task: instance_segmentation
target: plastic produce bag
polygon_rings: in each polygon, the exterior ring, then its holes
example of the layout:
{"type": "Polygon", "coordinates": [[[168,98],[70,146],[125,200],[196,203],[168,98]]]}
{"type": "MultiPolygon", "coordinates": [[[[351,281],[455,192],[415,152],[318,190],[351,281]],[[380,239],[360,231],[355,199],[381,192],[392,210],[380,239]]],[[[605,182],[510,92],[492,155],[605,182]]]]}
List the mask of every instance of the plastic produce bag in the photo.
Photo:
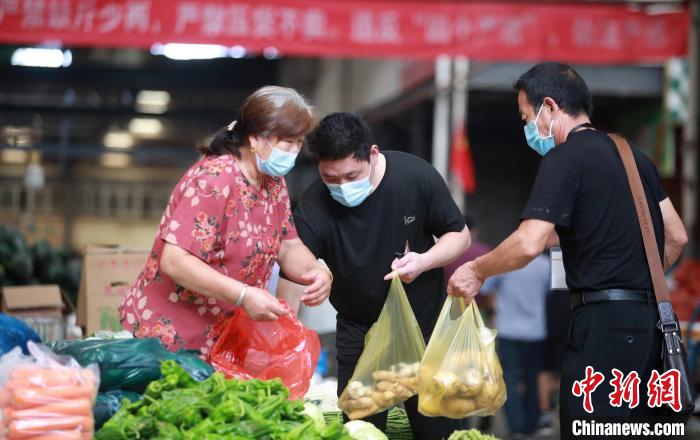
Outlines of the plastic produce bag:
{"type": "Polygon", "coordinates": [[[496,331],[486,327],[474,301],[467,307],[463,298],[449,297],[443,307],[420,368],[419,412],[427,416],[441,416],[458,419],[474,415],[493,415],[506,401],[506,388],[503,378],[503,372],[495,350],[496,331]]]}
{"type": "Polygon", "coordinates": [[[422,334],[399,277],[396,273],[393,278],[387,298],[378,319],[369,330],[365,338],[364,349],[355,368],[353,375],[339,399],[339,406],[352,420],[364,418],[389,408],[415,395],[418,390],[418,379],[419,365],[425,350],[425,344],[422,334]]]}
{"type": "Polygon", "coordinates": [[[104,424],[108,420],[115,414],[117,413],[126,399],[130,402],[135,402],[141,399],[141,395],[130,391],[113,390],[105,393],[98,393],[93,409],[93,411],[95,422],[95,431],[99,430],[104,424]]]}
{"type": "MultiPolygon", "coordinates": [[[[278,320],[266,322],[252,320],[242,308],[238,308],[229,319],[224,330],[210,353],[210,361],[217,371],[224,373],[229,378],[247,379],[256,378],[264,380],[279,378],[289,389],[291,399],[301,399],[308,389],[320,354],[320,341],[318,335],[313,331],[304,327],[294,314],[280,316],[278,320]]],[[[283,304],[288,307],[287,303],[282,300],[283,304]]]]}
{"type": "Polygon", "coordinates": [[[70,340],[54,342],[48,345],[56,354],[71,355],[80,365],[98,364],[102,374],[100,391],[125,390],[143,393],[150,382],[161,378],[160,365],[162,360],[174,360],[179,364],[194,378],[201,381],[210,376],[213,371],[212,367],[208,365],[194,352],[181,350],[180,352],[173,353],[164,348],[158,338],[146,338],[142,339],[70,340]]]}
{"type": "Polygon", "coordinates": [[[40,338],[32,328],[22,321],[16,318],[0,313],[0,344],[0,355],[7,353],[18,345],[26,355],[27,351],[26,345],[28,341],[41,342],[40,338]]]}
{"type": "Polygon", "coordinates": [[[95,365],[85,369],[72,359],[67,357],[58,357],[49,351],[33,342],[28,342],[28,349],[32,356],[23,356],[19,347],[0,358],[0,406],[2,410],[2,420],[0,424],[0,438],[11,440],[34,438],[67,439],[83,440],[92,438],[94,427],[92,408],[99,384],[99,371],[95,365]]]}

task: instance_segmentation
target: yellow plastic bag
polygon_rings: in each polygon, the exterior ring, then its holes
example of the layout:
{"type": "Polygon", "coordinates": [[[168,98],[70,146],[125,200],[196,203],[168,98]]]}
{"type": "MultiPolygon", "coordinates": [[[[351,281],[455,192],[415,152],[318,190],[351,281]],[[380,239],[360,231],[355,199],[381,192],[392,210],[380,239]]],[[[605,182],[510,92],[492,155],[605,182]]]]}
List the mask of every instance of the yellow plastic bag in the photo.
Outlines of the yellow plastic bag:
{"type": "Polygon", "coordinates": [[[425,351],[425,344],[422,334],[399,277],[395,274],[393,278],[387,298],[378,319],[370,328],[365,338],[364,349],[355,368],[353,375],[339,399],[339,406],[352,420],[364,418],[392,407],[416,394],[418,390],[418,373],[421,360],[425,351]]]}
{"type": "Polygon", "coordinates": [[[496,331],[486,327],[474,301],[467,307],[463,298],[448,297],[443,307],[420,367],[419,382],[419,413],[428,416],[441,416],[458,419],[474,415],[485,416],[494,414],[506,401],[506,388],[503,378],[503,372],[495,350],[496,331]]]}

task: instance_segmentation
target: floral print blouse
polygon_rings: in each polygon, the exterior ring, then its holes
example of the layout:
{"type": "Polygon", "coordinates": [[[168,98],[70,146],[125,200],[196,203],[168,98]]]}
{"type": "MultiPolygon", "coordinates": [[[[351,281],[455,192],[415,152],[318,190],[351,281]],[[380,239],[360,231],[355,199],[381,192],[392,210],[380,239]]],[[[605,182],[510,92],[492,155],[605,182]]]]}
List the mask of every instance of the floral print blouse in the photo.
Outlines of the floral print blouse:
{"type": "Polygon", "coordinates": [[[181,247],[202,260],[221,273],[254,287],[263,288],[267,286],[282,240],[295,239],[297,235],[293,222],[285,179],[264,175],[260,189],[253,187],[244,176],[236,159],[231,154],[204,157],[188,170],[174,190],[164,214],[146,266],[119,306],[122,325],[137,337],[158,337],[167,348],[174,351],[184,348],[199,350],[206,356],[223,329],[222,325],[235,308],[234,304],[204,296],[180,286],[158,268],[165,242],[181,247]]]}

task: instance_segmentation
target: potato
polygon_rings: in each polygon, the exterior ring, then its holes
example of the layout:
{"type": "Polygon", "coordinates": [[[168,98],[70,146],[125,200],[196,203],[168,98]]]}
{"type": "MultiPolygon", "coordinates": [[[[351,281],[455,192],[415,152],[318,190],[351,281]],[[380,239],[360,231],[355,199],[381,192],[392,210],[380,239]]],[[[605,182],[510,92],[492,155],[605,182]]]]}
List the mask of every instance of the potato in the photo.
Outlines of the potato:
{"type": "Polygon", "coordinates": [[[455,374],[447,371],[439,371],[434,376],[430,384],[430,389],[434,394],[446,397],[450,397],[456,395],[460,390],[460,386],[461,382],[455,374]]]}
{"type": "Polygon", "coordinates": [[[472,368],[468,368],[462,375],[460,383],[460,388],[459,393],[464,397],[471,397],[479,394],[482,388],[484,381],[481,373],[478,369],[472,368]]]}
{"type": "Polygon", "coordinates": [[[423,382],[427,384],[432,378],[436,372],[436,368],[426,365],[421,365],[419,371],[419,375],[420,381],[425,381],[423,382]]]}
{"type": "Polygon", "coordinates": [[[428,394],[424,394],[419,397],[419,404],[418,408],[420,413],[427,416],[441,416],[443,409],[440,404],[440,399],[432,395],[428,394]]]}
{"type": "Polygon", "coordinates": [[[481,390],[480,394],[475,397],[476,406],[480,409],[490,407],[494,402],[498,396],[499,392],[499,386],[497,382],[490,380],[485,382],[481,390]]]}
{"type": "Polygon", "coordinates": [[[474,401],[470,399],[451,398],[449,399],[444,399],[441,406],[444,408],[444,412],[448,417],[459,418],[465,417],[469,414],[475,411],[476,407],[474,401]]]}
{"type": "Polygon", "coordinates": [[[503,374],[501,365],[495,350],[485,350],[481,355],[480,360],[480,364],[483,370],[485,375],[494,375],[499,377],[503,374]]]}

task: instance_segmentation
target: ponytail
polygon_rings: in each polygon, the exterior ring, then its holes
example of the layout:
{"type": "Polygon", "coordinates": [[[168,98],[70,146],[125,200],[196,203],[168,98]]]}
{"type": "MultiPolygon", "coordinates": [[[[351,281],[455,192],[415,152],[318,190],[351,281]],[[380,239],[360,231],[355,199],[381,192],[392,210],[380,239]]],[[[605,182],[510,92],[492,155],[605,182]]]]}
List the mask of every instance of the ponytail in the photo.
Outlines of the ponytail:
{"type": "Polygon", "coordinates": [[[230,153],[239,158],[240,158],[240,148],[243,140],[241,135],[240,124],[234,121],[228,125],[221,128],[216,132],[208,146],[206,145],[201,145],[196,148],[198,152],[205,155],[215,155],[217,156],[230,153]]]}

